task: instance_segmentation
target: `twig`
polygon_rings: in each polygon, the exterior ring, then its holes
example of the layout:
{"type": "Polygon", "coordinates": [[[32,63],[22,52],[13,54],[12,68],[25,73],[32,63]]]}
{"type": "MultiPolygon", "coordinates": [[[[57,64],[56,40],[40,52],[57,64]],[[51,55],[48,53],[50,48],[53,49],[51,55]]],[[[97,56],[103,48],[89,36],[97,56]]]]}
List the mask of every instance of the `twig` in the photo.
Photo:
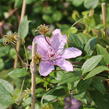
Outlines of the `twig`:
{"type": "Polygon", "coordinates": [[[35,42],[33,40],[32,45],[32,59],[30,67],[31,75],[31,92],[32,100],[31,105],[31,109],[35,109],[35,89],[36,81],[35,83],[36,73],[36,65],[34,61],[35,53],[35,42]]]}
{"type": "MultiPolygon", "coordinates": [[[[22,65],[25,65],[25,63],[18,53],[15,47],[14,48],[16,52],[17,56],[21,62],[22,65]]],[[[28,63],[27,62],[27,64],[28,64],[28,63]]]]}
{"type": "MultiPolygon", "coordinates": [[[[27,65],[29,65],[28,58],[28,54],[27,54],[25,45],[24,44],[24,48],[26,60],[27,65]]],[[[27,67],[28,69],[28,66],[27,67]]]]}
{"type": "Polygon", "coordinates": [[[74,26],[83,20],[83,18],[82,18],[78,20],[71,26],[73,27],[74,26]]]}
{"type": "Polygon", "coordinates": [[[26,0],[23,0],[22,9],[21,14],[20,23],[21,23],[25,14],[26,10],[26,0]]]}
{"type": "Polygon", "coordinates": [[[8,12],[8,16],[5,18],[7,19],[13,15],[17,10],[17,8],[13,9],[12,9],[8,12]]]}
{"type": "Polygon", "coordinates": [[[106,3],[102,3],[101,5],[102,11],[102,23],[104,24],[105,28],[105,37],[106,35],[106,3]]]}
{"type": "MultiPolygon", "coordinates": [[[[22,9],[21,14],[20,23],[21,23],[25,14],[26,6],[26,0],[23,0],[22,9]]],[[[19,53],[21,42],[22,41],[18,40],[16,46],[17,53],[19,54],[19,53]]],[[[17,54],[14,62],[14,68],[17,68],[18,62],[18,57],[17,54]]]]}

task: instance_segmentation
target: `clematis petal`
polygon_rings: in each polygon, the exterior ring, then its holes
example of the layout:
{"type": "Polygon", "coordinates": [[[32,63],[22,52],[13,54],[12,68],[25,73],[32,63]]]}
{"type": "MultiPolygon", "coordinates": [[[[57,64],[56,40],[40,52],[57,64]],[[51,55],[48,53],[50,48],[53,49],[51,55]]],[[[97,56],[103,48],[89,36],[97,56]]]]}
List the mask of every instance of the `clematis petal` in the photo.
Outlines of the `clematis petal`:
{"type": "Polygon", "coordinates": [[[68,61],[63,59],[59,59],[56,61],[56,65],[62,68],[63,70],[68,71],[73,71],[73,65],[68,61]]]}
{"type": "Polygon", "coordinates": [[[36,46],[39,46],[45,50],[49,50],[48,49],[50,46],[48,42],[47,43],[48,39],[46,40],[45,36],[41,35],[39,35],[37,36],[32,40],[38,45],[36,46]]]}
{"type": "Polygon", "coordinates": [[[70,48],[66,48],[63,53],[62,56],[62,57],[66,59],[73,58],[80,56],[82,53],[82,51],[76,48],[72,47],[70,48]]]}
{"type": "Polygon", "coordinates": [[[51,41],[51,45],[57,53],[58,50],[63,50],[64,47],[67,41],[67,37],[64,35],[62,35],[60,29],[55,29],[52,34],[51,41]]]}
{"type": "Polygon", "coordinates": [[[36,50],[37,48],[36,52],[40,55],[43,60],[48,60],[48,52],[40,46],[37,46],[36,50]]]}
{"type": "Polygon", "coordinates": [[[36,36],[33,40],[33,42],[34,40],[37,46],[36,49],[38,54],[39,53],[43,59],[44,58],[46,57],[47,59],[48,53],[48,52],[50,48],[49,41],[48,43],[49,39],[47,38],[46,40],[45,37],[43,35],[40,35],[36,36]]]}
{"type": "Polygon", "coordinates": [[[46,76],[51,72],[52,72],[53,69],[54,71],[54,66],[48,61],[41,61],[39,67],[39,71],[40,75],[45,76],[46,76]]]}

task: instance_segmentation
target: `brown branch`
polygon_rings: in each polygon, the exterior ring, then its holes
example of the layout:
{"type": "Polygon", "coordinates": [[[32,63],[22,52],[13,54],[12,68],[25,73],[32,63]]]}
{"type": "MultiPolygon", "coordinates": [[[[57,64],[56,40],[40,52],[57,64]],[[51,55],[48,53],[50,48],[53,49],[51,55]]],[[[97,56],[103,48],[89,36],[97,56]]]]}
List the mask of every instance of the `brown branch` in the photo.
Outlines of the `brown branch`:
{"type": "Polygon", "coordinates": [[[7,19],[13,15],[17,10],[17,8],[16,8],[9,10],[8,15],[6,18],[7,19]]]}
{"type": "Polygon", "coordinates": [[[106,34],[106,3],[102,3],[101,5],[102,11],[102,23],[104,24],[105,28],[105,36],[106,34]]]}
{"type": "Polygon", "coordinates": [[[31,109],[35,109],[35,90],[36,80],[35,82],[36,74],[36,65],[34,61],[35,53],[35,44],[33,40],[32,45],[32,59],[30,67],[31,75],[31,92],[32,100],[31,105],[31,109]]]}
{"type": "MultiPolygon", "coordinates": [[[[21,23],[25,14],[26,6],[26,0],[23,0],[22,9],[21,14],[20,23],[21,23]]],[[[21,42],[22,41],[18,40],[16,46],[17,53],[19,54],[21,42]]],[[[17,68],[18,62],[18,57],[17,54],[14,62],[14,68],[17,68]]]]}
{"type": "Polygon", "coordinates": [[[25,14],[26,10],[26,0],[23,0],[22,9],[21,14],[20,23],[21,23],[25,14]]]}
{"type": "Polygon", "coordinates": [[[25,63],[27,62],[24,62],[20,55],[18,53],[16,49],[16,47],[14,47],[15,50],[18,58],[20,61],[22,66],[27,67],[29,67],[26,65],[29,65],[25,63]]]}

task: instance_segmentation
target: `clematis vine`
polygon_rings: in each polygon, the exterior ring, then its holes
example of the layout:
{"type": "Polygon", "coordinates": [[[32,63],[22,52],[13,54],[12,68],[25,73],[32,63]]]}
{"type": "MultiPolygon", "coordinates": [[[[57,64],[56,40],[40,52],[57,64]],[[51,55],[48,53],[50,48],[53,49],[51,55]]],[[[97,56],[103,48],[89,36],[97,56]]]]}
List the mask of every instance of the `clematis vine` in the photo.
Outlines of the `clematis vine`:
{"type": "Polygon", "coordinates": [[[52,37],[50,38],[43,36],[45,35],[40,35],[36,36],[33,40],[36,44],[36,52],[39,56],[40,54],[41,60],[39,66],[39,71],[40,75],[45,76],[46,76],[51,72],[54,70],[54,66],[58,66],[62,69],[66,71],[73,71],[73,65],[68,61],[65,59],[75,58],[81,55],[82,54],[81,50],[78,49],[73,47],[67,48],[64,49],[65,44],[67,43],[67,39],[66,35],[63,35],[60,30],[61,29],[55,29],[52,33],[52,37]]]}

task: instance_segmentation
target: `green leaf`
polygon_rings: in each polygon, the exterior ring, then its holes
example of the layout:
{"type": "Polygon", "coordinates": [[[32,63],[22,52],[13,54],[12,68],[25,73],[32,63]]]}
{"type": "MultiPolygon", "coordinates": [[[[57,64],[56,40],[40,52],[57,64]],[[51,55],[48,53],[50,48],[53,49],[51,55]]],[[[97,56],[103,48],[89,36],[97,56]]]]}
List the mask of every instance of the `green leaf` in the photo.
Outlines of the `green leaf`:
{"type": "Polygon", "coordinates": [[[43,12],[45,14],[49,14],[53,13],[53,10],[51,6],[46,6],[48,7],[43,7],[42,13],[43,12]]]}
{"type": "Polygon", "coordinates": [[[78,36],[79,40],[80,40],[82,45],[80,46],[84,46],[81,48],[85,48],[84,47],[88,41],[89,40],[89,36],[85,34],[81,33],[79,33],[78,36]]]}
{"type": "Polygon", "coordinates": [[[72,46],[79,48],[83,48],[83,45],[77,34],[72,34],[72,32],[68,38],[69,44],[72,46]]]}
{"type": "Polygon", "coordinates": [[[23,106],[27,106],[31,104],[31,97],[27,97],[29,98],[25,98],[23,101],[23,106]]]}
{"type": "Polygon", "coordinates": [[[102,45],[97,44],[97,53],[103,55],[103,61],[106,62],[104,63],[108,65],[109,63],[109,54],[107,50],[105,50],[107,49],[101,46],[102,45]]]}
{"type": "Polygon", "coordinates": [[[99,0],[85,0],[84,2],[84,6],[89,9],[92,8],[96,8],[98,6],[99,0]]]}
{"type": "Polygon", "coordinates": [[[42,97],[45,92],[46,91],[42,88],[38,88],[36,89],[37,95],[37,97],[42,97]]]}
{"type": "Polygon", "coordinates": [[[87,74],[85,78],[83,79],[87,79],[92,77],[104,71],[109,70],[109,68],[105,66],[99,66],[97,67],[87,74]]]}
{"type": "Polygon", "coordinates": [[[76,31],[78,31],[76,27],[70,27],[68,30],[67,35],[68,33],[68,37],[72,32],[74,34],[78,32],[76,31]]]}
{"type": "Polygon", "coordinates": [[[13,86],[7,81],[2,79],[0,79],[0,85],[1,83],[3,87],[10,93],[12,93],[14,90],[13,86]]]}
{"type": "Polygon", "coordinates": [[[84,74],[94,69],[99,63],[102,59],[102,55],[98,55],[94,56],[86,60],[82,66],[82,74],[84,74]]]}
{"type": "Polygon", "coordinates": [[[6,109],[8,107],[1,104],[0,105],[0,109],[6,109]]]}
{"type": "Polygon", "coordinates": [[[19,8],[22,4],[22,0],[15,0],[14,8],[15,6],[15,8],[19,8]]]}
{"type": "Polygon", "coordinates": [[[4,47],[0,47],[0,57],[6,56],[9,52],[9,46],[2,46],[4,47]]]}
{"type": "Polygon", "coordinates": [[[94,108],[90,107],[86,107],[82,109],[97,109],[93,107],[94,108]]]}
{"type": "Polygon", "coordinates": [[[96,105],[97,109],[109,109],[109,94],[108,93],[106,94],[102,94],[98,91],[94,90],[96,91],[91,90],[93,91],[90,91],[91,98],[93,99],[96,105]]]}
{"type": "Polygon", "coordinates": [[[92,82],[92,79],[89,79],[85,80],[80,80],[77,86],[77,89],[80,91],[78,92],[83,92],[87,90],[92,82]]]}
{"type": "Polygon", "coordinates": [[[72,0],[73,5],[79,7],[77,6],[83,5],[81,4],[85,1],[83,0],[72,0]]]}
{"type": "Polygon", "coordinates": [[[10,56],[10,58],[11,56],[14,60],[16,56],[16,51],[13,47],[11,50],[10,48],[10,54],[9,52],[10,56]]]}
{"type": "Polygon", "coordinates": [[[1,71],[4,67],[4,63],[3,59],[0,58],[0,69],[1,71]]]}
{"type": "Polygon", "coordinates": [[[33,3],[35,0],[26,0],[26,3],[29,4],[33,3]]]}
{"type": "Polygon", "coordinates": [[[53,13],[52,17],[53,21],[60,21],[62,18],[62,13],[59,11],[57,11],[53,13]]]}
{"type": "Polygon", "coordinates": [[[87,55],[90,55],[88,56],[92,55],[93,51],[94,53],[94,49],[96,44],[96,37],[92,38],[86,43],[84,50],[86,51],[87,55]]]}
{"type": "MultiPolygon", "coordinates": [[[[35,103],[35,108],[37,109],[41,109],[40,105],[37,103],[36,105],[35,103]]],[[[29,108],[30,108],[30,107],[29,106],[29,108]]]]}
{"type": "Polygon", "coordinates": [[[8,73],[9,76],[14,79],[26,76],[28,73],[26,69],[24,68],[17,68],[8,73]]]}
{"type": "Polygon", "coordinates": [[[55,90],[52,92],[52,96],[53,95],[58,97],[63,96],[66,94],[65,87],[59,86],[53,89],[55,90]]]}
{"type": "Polygon", "coordinates": [[[0,48],[5,45],[3,43],[4,41],[4,39],[2,37],[0,40],[0,48]]]}
{"type": "Polygon", "coordinates": [[[92,84],[94,88],[103,94],[105,94],[106,90],[104,84],[104,79],[101,77],[95,77],[93,80],[92,84]]]}
{"type": "MultiPolygon", "coordinates": [[[[52,103],[54,108],[55,109],[63,109],[63,107],[60,102],[54,102],[52,103]]],[[[50,107],[50,109],[51,109],[51,108],[50,107]]]]}
{"type": "Polygon", "coordinates": [[[14,102],[13,99],[11,95],[13,91],[13,86],[8,82],[4,80],[0,79],[0,107],[3,107],[5,109],[14,102]]]}
{"type": "MultiPolygon", "coordinates": [[[[87,31],[91,31],[95,28],[96,24],[95,18],[93,17],[88,17],[87,13],[85,14],[84,12],[84,17],[83,22],[86,26],[87,31]]],[[[89,14],[89,13],[88,12],[88,14],[89,14]]]]}
{"type": "Polygon", "coordinates": [[[20,24],[18,29],[18,33],[20,36],[20,37],[24,39],[27,35],[29,30],[29,22],[27,18],[27,16],[25,16],[20,24]]]}
{"type": "Polygon", "coordinates": [[[70,83],[76,81],[77,79],[78,81],[81,75],[80,72],[76,71],[74,72],[64,73],[61,78],[58,82],[60,84],[70,83]]]}
{"type": "Polygon", "coordinates": [[[51,101],[57,98],[56,96],[50,95],[44,95],[43,98],[44,100],[51,101]]]}
{"type": "Polygon", "coordinates": [[[46,21],[48,23],[53,23],[53,19],[52,21],[51,16],[44,14],[42,17],[44,21],[46,21]]]}

